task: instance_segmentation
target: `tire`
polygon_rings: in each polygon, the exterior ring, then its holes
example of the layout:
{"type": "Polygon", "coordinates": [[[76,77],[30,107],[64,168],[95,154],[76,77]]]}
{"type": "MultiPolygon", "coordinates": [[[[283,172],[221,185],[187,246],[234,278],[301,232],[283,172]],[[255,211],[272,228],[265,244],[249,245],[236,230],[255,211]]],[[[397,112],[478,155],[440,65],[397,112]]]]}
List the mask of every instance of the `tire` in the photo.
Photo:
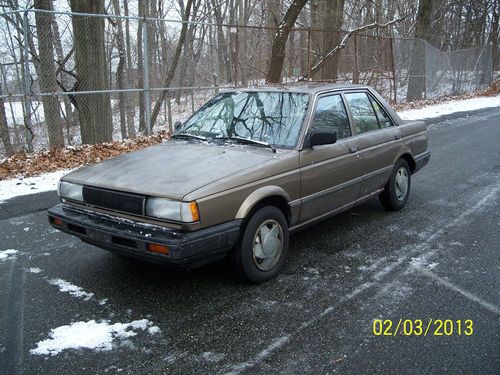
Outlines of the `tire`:
{"type": "Polygon", "coordinates": [[[288,225],[285,217],[281,210],[273,206],[264,206],[256,211],[250,218],[244,228],[238,244],[233,250],[232,257],[233,269],[238,276],[245,281],[255,283],[261,283],[270,280],[279,274],[284,266],[287,253],[289,240],[288,225]],[[265,246],[261,246],[264,240],[265,246]]]}
{"type": "Polygon", "coordinates": [[[399,159],[396,163],[390,178],[383,191],[379,196],[381,203],[384,207],[386,209],[390,211],[396,211],[402,209],[405,205],[409,196],[411,184],[411,171],[407,162],[403,159],[399,159]]]}

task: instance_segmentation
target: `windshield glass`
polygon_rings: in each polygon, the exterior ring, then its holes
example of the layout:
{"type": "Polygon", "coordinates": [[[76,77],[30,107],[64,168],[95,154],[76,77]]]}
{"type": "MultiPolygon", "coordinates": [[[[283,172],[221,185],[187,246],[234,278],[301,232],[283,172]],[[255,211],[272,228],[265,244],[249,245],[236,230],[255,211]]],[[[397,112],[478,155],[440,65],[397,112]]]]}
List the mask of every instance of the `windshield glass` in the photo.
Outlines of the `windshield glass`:
{"type": "Polygon", "coordinates": [[[209,138],[245,138],[268,143],[276,147],[291,148],[296,146],[309,100],[309,95],[302,93],[274,92],[231,92],[220,94],[201,107],[175,134],[187,134],[209,138]]]}

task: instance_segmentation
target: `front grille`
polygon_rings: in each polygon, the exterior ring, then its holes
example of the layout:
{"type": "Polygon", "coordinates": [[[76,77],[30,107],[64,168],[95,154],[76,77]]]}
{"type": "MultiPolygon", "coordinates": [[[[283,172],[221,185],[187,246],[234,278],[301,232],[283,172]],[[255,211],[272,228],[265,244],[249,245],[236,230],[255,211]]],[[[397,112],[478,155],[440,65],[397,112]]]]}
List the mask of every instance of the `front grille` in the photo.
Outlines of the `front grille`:
{"type": "Polygon", "coordinates": [[[83,187],[83,196],[85,203],[98,207],[99,207],[136,215],[144,215],[145,203],[146,197],[141,195],[110,190],[86,186],[83,187]]]}

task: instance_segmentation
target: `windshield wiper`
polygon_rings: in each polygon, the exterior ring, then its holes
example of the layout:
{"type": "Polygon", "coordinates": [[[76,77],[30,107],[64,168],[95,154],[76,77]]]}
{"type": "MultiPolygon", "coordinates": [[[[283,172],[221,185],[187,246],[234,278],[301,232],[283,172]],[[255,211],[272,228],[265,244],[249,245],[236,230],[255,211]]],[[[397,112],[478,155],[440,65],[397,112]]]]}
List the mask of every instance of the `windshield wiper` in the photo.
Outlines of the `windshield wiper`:
{"type": "Polygon", "coordinates": [[[177,133],[179,134],[175,134],[170,138],[175,139],[187,139],[185,138],[192,139],[196,139],[200,140],[207,141],[207,138],[202,136],[195,135],[187,133],[177,133]]]}
{"type": "Polygon", "coordinates": [[[216,137],[213,139],[218,140],[233,140],[241,143],[250,144],[254,144],[270,148],[273,152],[274,153],[276,153],[276,148],[271,144],[267,142],[255,140],[250,138],[246,138],[235,136],[231,136],[233,137],[216,137]]]}

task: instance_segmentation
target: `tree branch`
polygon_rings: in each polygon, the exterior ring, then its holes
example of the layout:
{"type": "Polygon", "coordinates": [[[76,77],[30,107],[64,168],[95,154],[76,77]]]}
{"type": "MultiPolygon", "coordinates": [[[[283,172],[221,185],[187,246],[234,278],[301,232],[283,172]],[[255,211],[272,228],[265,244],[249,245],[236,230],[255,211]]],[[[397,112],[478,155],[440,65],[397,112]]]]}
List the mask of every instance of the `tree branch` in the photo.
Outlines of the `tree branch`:
{"type": "Polygon", "coordinates": [[[400,18],[392,20],[386,23],[382,24],[376,22],[358,27],[358,28],[348,31],[341,41],[339,45],[338,45],[330,51],[319,61],[312,67],[308,73],[299,78],[299,81],[303,81],[308,79],[317,71],[329,60],[343,49],[345,48],[350,37],[355,34],[371,29],[376,28],[384,28],[396,23],[400,22],[407,18],[406,16],[400,18]]]}

